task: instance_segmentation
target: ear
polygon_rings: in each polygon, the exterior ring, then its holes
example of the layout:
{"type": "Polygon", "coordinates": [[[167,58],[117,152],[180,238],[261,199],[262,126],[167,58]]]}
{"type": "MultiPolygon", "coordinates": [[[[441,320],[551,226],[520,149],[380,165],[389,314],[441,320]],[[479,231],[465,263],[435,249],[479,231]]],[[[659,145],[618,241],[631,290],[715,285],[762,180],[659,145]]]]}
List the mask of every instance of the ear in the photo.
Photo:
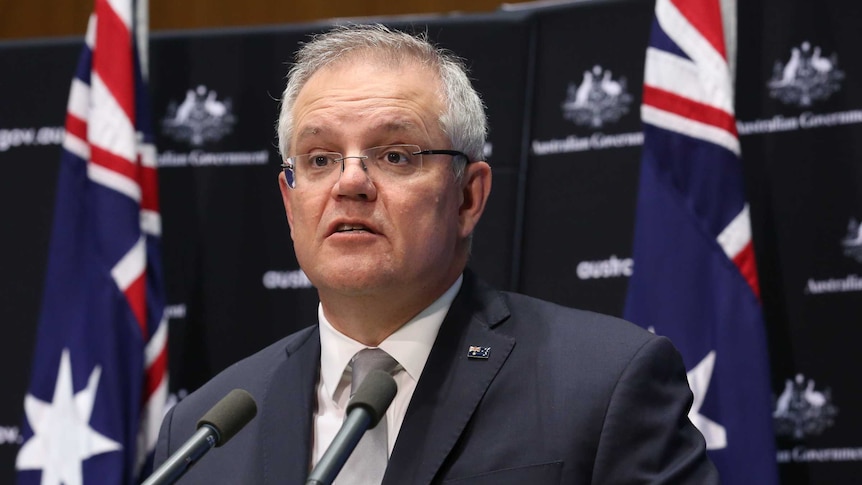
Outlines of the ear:
{"type": "Polygon", "coordinates": [[[283,202],[285,209],[287,218],[291,231],[291,238],[293,235],[293,217],[292,210],[290,202],[290,192],[293,190],[288,187],[286,179],[283,171],[279,173],[278,180],[283,202]]]}
{"type": "Polygon", "coordinates": [[[477,161],[466,165],[462,183],[462,201],[459,210],[459,235],[463,238],[468,237],[473,231],[483,212],[490,193],[492,182],[491,167],[484,161],[477,161]]]}

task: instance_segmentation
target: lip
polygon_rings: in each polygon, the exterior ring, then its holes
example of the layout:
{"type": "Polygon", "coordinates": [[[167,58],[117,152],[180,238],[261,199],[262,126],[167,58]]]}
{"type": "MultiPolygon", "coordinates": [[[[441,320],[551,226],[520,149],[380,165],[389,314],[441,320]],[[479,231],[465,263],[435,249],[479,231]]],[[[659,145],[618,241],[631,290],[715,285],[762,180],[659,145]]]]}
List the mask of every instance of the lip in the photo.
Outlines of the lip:
{"type": "Polygon", "coordinates": [[[379,231],[373,225],[366,221],[354,219],[338,219],[329,225],[327,229],[327,236],[343,234],[357,234],[352,232],[340,231],[338,230],[345,226],[360,226],[368,233],[374,235],[379,234],[379,231]]]}

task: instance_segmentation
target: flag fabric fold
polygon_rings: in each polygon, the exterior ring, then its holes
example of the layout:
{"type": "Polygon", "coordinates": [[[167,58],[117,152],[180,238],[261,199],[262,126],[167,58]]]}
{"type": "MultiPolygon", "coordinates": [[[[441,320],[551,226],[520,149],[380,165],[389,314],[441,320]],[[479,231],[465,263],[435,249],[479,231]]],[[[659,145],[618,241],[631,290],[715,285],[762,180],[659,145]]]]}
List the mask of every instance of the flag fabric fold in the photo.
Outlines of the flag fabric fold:
{"type": "Polygon", "coordinates": [[[633,256],[635,262],[624,313],[626,318],[672,340],[683,356],[694,397],[690,418],[706,438],[708,452],[726,484],[773,484],[778,482],[774,437],[771,420],[771,395],[766,338],[752,243],[750,218],[743,185],[742,163],[733,107],[733,77],[725,41],[720,0],[657,0],[655,17],[646,58],[642,112],[645,136],[637,205],[633,256]]]}
{"type": "Polygon", "coordinates": [[[132,0],[97,0],[87,30],[86,40],[70,90],[42,305],[28,393],[25,399],[24,440],[16,460],[19,484],[136,483],[155,442],[167,392],[167,325],[165,320],[160,251],[161,221],[159,212],[156,161],[146,88],[138,61],[134,33],[132,0]]]}

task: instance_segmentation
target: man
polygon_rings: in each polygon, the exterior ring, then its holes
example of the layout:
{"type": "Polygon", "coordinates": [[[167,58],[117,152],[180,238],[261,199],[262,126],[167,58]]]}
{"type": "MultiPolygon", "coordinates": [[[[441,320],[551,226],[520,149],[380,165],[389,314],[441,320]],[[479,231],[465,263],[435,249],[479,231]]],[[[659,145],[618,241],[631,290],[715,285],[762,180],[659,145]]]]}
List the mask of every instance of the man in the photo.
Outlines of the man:
{"type": "MultiPolygon", "coordinates": [[[[161,463],[193,433],[197,419],[230,390],[243,387],[255,397],[259,415],[226,446],[217,449],[188,472],[186,483],[302,483],[328,446],[344,418],[358,351],[380,348],[393,358],[391,371],[399,390],[384,419],[382,484],[472,483],[518,484],[549,483],[717,483],[716,472],[706,457],[703,439],[686,417],[692,399],[680,357],[669,342],[618,319],[561,307],[523,296],[491,290],[466,269],[472,232],[483,211],[491,186],[491,167],[482,160],[486,129],[484,109],[460,61],[423,40],[378,25],[341,27],[317,37],[300,49],[283,96],[278,132],[286,169],[278,179],[298,261],[320,294],[319,324],[301,331],[232,366],[174,407],[163,423],[156,460],[161,463]]],[[[380,483],[380,478],[359,479],[351,458],[335,483],[380,483]]]]}

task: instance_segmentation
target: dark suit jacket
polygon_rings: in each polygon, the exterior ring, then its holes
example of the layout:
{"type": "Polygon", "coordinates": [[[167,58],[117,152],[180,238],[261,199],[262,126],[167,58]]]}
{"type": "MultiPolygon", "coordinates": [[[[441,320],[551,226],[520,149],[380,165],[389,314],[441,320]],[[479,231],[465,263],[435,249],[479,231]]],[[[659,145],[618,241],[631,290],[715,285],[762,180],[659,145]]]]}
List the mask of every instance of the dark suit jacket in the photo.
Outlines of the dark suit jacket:
{"type": "MultiPolygon", "coordinates": [[[[442,483],[453,484],[632,484],[636,483],[703,484],[719,483],[716,470],[706,457],[704,439],[686,417],[692,400],[681,359],[669,341],[614,318],[562,307],[521,295],[494,291],[467,273],[462,287],[442,325],[401,427],[383,483],[394,485],[442,483]],[[488,359],[467,358],[469,346],[491,347],[488,359]]],[[[314,326],[293,334],[229,368],[175,406],[163,421],[156,453],[157,466],[195,431],[195,423],[212,405],[234,388],[244,388],[254,396],[259,408],[257,417],[224,446],[214,449],[189,471],[181,483],[268,484],[303,484],[309,472],[313,413],[315,408],[320,350],[318,327],[314,326]]]]}

